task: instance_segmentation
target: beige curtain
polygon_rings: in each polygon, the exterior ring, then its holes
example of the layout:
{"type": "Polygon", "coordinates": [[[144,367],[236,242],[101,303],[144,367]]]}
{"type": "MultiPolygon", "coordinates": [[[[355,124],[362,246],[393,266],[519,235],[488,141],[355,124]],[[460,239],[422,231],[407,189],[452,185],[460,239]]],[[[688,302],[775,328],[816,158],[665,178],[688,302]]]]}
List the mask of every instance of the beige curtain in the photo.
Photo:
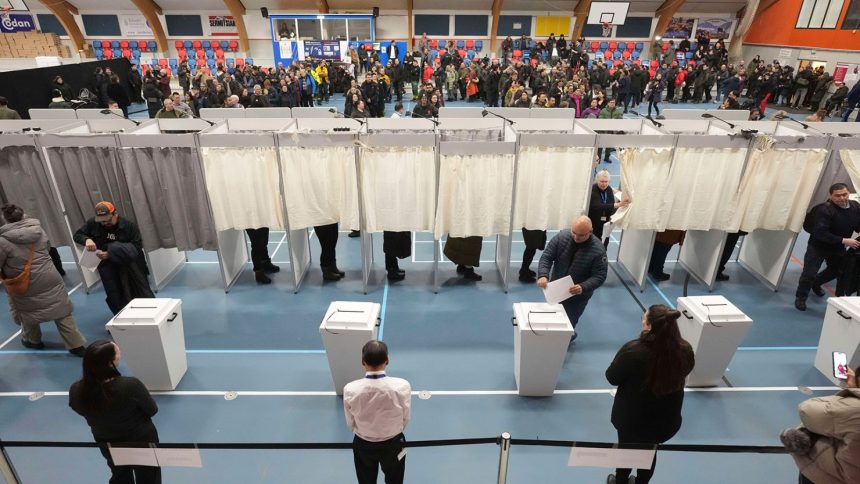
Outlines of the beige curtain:
{"type": "Polygon", "coordinates": [[[849,176],[854,187],[860,187],[860,150],[852,150],[844,149],[839,151],[839,154],[842,160],[844,166],[849,176]]]}
{"type": "Polygon", "coordinates": [[[637,148],[622,150],[620,155],[621,163],[621,200],[630,200],[630,205],[626,208],[620,208],[612,218],[612,222],[622,229],[632,229],[655,230],[660,226],[665,208],[663,202],[668,186],[668,181],[672,159],[672,148],[637,148]]]}
{"type": "Polygon", "coordinates": [[[827,149],[770,149],[762,151],[755,148],[751,156],[741,182],[737,208],[730,223],[729,231],[741,230],[750,232],[756,229],[800,231],[811,198],[827,155],[827,149]]]}
{"type": "Polygon", "coordinates": [[[435,211],[436,174],[435,151],[433,147],[402,147],[395,148],[376,147],[361,150],[362,198],[364,203],[366,227],[367,232],[394,231],[432,231],[434,227],[435,211]]]}

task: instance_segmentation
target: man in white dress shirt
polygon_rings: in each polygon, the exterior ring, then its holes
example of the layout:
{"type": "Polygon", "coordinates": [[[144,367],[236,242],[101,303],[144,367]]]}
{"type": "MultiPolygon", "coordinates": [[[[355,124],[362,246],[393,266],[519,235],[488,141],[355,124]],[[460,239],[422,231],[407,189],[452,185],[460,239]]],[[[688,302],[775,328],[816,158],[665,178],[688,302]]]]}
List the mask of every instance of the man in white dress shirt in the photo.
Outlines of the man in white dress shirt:
{"type": "Polygon", "coordinates": [[[376,484],[380,465],[385,476],[385,484],[402,484],[404,480],[406,451],[404,447],[405,439],[403,432],[410,419],[411,403],[411,386],[405,379],[386,376],[385,369],[389,362],[387,345],[380,341],[372,340],[365,344],[362,350],[362,365],[366,370],[365,378],[351,382],[345,386],[343,397],[347,424],[355,435],[353,443],[354,463],[359,484],[376,484]]]}

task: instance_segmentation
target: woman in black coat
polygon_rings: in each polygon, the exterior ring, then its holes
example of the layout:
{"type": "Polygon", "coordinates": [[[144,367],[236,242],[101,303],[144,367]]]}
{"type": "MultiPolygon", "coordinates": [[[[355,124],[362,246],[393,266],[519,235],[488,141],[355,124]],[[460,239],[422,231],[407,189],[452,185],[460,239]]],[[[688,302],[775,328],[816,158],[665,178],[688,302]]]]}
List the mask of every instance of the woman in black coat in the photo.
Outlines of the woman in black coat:
{"type": "Polygon", "coordinates": [[[110,78],[110,83],[107,87],[107,93],[109,100],[115,101],[122,111],[124,116],[128,118],[128,108],[131,103],[126,87],[121,84],[118,76],[115,75],[110,78]]]}
{"type": "MultiPolygon", "coordinates": [[[[617,430],[620,444],[647,444],[654,445],[666,442],[678,432],[682,421],[681,412],[684,396],[685,379],[695,366],[694,354],[690,344],[681,338],[677,322],[682,313],[662,305],[651,305],[643,316],[642,321],[643,330],[638,338],[623,345],[605,373],[609,383],[618,387],[613,406],[611,421],[617,430]]],[[[632,469],[617,469],[615,475],[610,475],[606,483],[627,483],[632,469]]],[[[650,470],[638,470],[635,482],[639,484],[647,484],[651,479],[656,461],[656,454],[650,470]]]]}
{"type": "MultiPolygon", "coordinates": [[[[159,443],[158,433],[151,419],[157,413],[158,408],[145,386],[137,378],[121,376],[117,368],[121,358],[120,349],[112,341],[102,340],[93,343],[87,348],[83,358],[83,378],[72,385],[69,392],[69,406],[86,419],[96,442],[104,444],[115,443],[159,443]]],[[[101,450],[112,473],[110,483],[161,484],[161,472],[159,467],[141,466],[115,466],[111,458],[107,445],[101,445],[101,450]]]]}

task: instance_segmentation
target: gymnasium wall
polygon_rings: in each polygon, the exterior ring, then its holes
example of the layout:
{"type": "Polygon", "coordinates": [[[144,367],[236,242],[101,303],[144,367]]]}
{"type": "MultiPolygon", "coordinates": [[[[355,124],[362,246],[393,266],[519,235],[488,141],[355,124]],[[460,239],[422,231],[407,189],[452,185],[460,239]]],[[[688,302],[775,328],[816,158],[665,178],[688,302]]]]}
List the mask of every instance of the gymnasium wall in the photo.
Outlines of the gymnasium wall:
{"type": "Polygon", "coordinates": [[[800,29],[794,27],[804,0],[780,0],[763,13],[759,17],[752,25],[745,39],[745,44],[813,49],[824,49],[850,51],[856,52],[860,47],[860,30],[847,30],[840,27],[852,0],[845,0],[844,4],[835,28],[827,29],[800,29]]]}

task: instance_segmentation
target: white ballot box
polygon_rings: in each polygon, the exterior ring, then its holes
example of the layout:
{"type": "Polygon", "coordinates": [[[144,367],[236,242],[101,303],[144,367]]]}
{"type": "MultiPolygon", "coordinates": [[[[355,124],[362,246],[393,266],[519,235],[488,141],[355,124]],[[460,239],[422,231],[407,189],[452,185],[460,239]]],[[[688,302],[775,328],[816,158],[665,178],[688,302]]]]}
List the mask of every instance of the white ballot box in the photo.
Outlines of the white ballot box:
{"type": "Polygon", "coordinates": [[[515,379],[520,396],[553,396],[558,378],[561,371],[574,330],[561,304],[533,303],[513,303],[514,343],[515,347],[514,362],[515,379]]]}
{"type": "Polygon", "coordinates": [[[361,364],[361,351],[364,344],[377,338],[380,309],[380,303],[336,301],[331,303],[319,328],[328,359],[336,393],[342,396],[344,387],[347,383],[364,377],[365,371],[361,364]]]}
{"type": "Polygon", "coordinates": [[[838,380],[834,375],[833,352],[846,353],[848,367],[854,369],[860,366],[860,297],[830,297],[827,302],[827,308],[815,359],[815,367],[832,382],[837,385],[844,380],[838,380]]]}
{"type": "Polygon", "coordinates": [[[134,376],[141,380],[149,390],[174,390],[187,370],[187,364],[183,324],[180,299],[134,299],[105,325],[120,348],[127,365],[134,376]]]}
{"type": "Polygon", "coordinates": [[[687,387],[709,387],[718,385],[739,345],[752,324],[752,320],[724,297],[717,295],[708,296],[678,297],[677,308],[682,314],[678,321],[681,337],[691,344],[695,354],[695,366],[687,379],[687,387]]]}

